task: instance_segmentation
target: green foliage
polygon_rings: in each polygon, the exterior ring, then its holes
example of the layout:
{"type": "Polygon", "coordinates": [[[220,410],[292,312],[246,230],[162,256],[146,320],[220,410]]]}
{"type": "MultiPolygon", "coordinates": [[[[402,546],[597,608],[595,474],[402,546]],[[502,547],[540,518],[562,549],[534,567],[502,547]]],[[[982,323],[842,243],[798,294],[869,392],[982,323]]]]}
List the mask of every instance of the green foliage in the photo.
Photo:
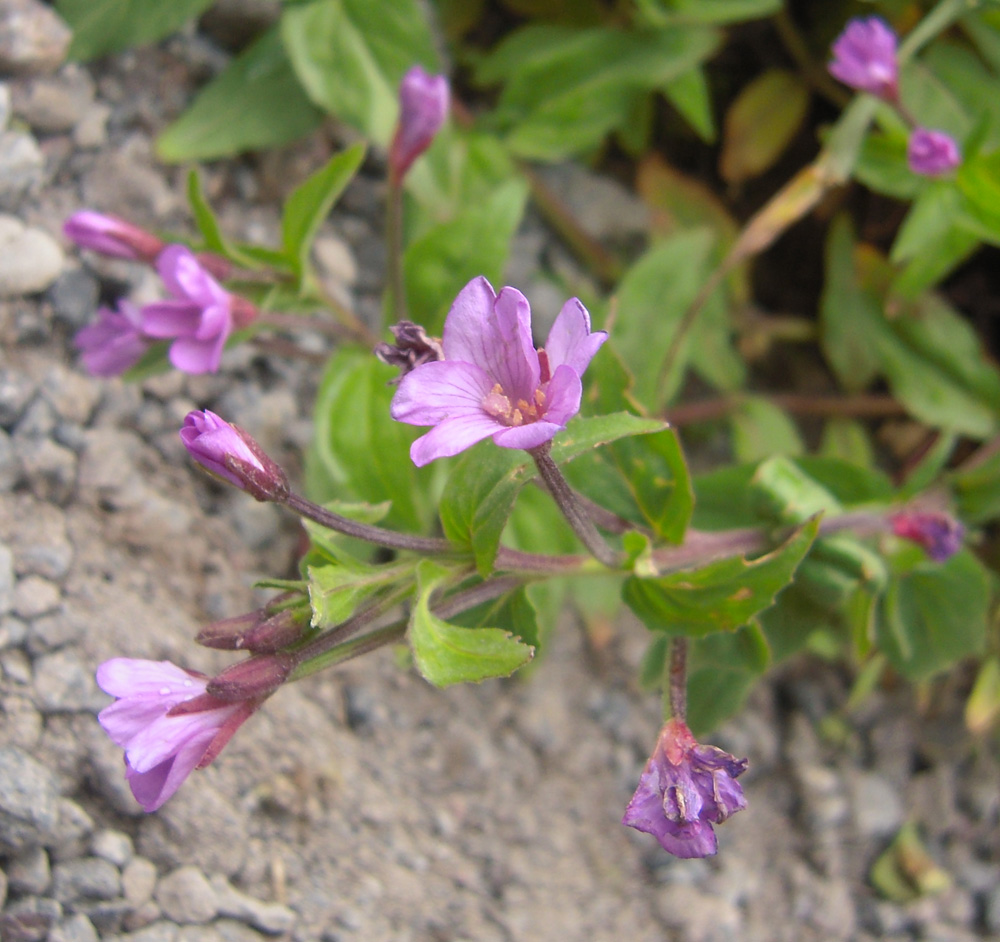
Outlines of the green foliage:
{"type": "Polygon", "coordinates": [[[271,29],[230,64],[224,72],[202,89],[189,108],[158,137],[155,150],[162,160],[178,163],[191,160],[207,160],[288,143],[307,134],[319,125],[321,113],[306,97],[291,68],[276,29],[271,29]]]}
{"type": "Polygon", "coordinates": [[[285,6],[281,21],[281,34],[294,71],[310,99],[318,106],[361,131],[380,144],[388,144],[398,114],[397,89],[403,74],[417,62],[434,71],[438,69],[438,60],[427,21],[418,0],[310,0],[285,6]]]}
{"type": "Polygon", "coordinates": [[[418,671],[433,685],[443,687],[462,682],[476,682],[493,677],[507,676],[528,662],[533,655],[533,648],[503,629],[492,627],[467,628],[446,622],[432,613],[430,605],[431,596],[449,576],[449,571],[428,560],[419,563],[417,572],[418,592],[411,616],[408,637],[418,671]]]}
{"type": "Polygon", "coordinates": [[[72,28],[74,33],[69,55],[77,59],[93,59],[103,54],[157,41],[175,31],[188,21],[199,15],[211,5],[212,0],[175,0],[165,3],[160,0],[57,0],[56,6],[59,13],[72,28]]]}
{"type": "Polygon", "coordinates": [[[650,630],[697,637],[720,631],[735,631],[772,604],[777,593],[788,584],[815,538],[818,524],[815,520],[797,531],[783,544],[769,553],[751,560],[741,556],[716,561],[694,570],[679,572],[653,578],[631,577],[625,585],[623,595],[625,602],[650,630]]]}

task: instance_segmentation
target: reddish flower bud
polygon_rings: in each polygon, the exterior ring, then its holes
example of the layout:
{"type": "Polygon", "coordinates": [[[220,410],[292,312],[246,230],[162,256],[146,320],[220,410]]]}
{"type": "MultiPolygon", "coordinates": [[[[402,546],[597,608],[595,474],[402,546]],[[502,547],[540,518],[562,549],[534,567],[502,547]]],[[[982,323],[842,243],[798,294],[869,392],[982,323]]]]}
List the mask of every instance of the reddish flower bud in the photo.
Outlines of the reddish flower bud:
{"type": "Polygon", "coordinates": [[[228,667],[209,681],[206,687],[206,694],[225,702],[230,702],[263,698],[272,693],[284,683],[296,663],[293,656],[285,654],[258,655],[228,667]]]}
{"type": "Polygon", "coordinates": [[[400,117],[390,149],[389,160],[391,172],[397,180],[403,177],[415,159],[423,153],[430,145],[446,119],[450,103],[450,90],[446,77],[429,74],[419,66],[413,66],[403,78],[400,87],[400,117]]]}
{"type": "Polygon", "coordinates": [[[66,220],[63,227],[64,234],[78,245],[109,256],[152,263],[165,246],[164,242],[152,234],[118,217],[87,210],[74,213],[66,220]]]}
{"type": "Polygon", "coordinates": [[[911,134],[908,142],[907,153],[908,165],[915,174],[932,177],[941,176],[950,172],[960,165],[962,157],[957,143],[951,136],[941,131],[917,127],[911,134]]]}
{"type": "Polygon", "coordinates": [[[942,511],[910,511],[898,514],[891,518],[892,528],[895,535],[916,542],[924,548],[930,558],[937,562],[944,562],[961,549],[966,529],[960,522],[942,511]]]}

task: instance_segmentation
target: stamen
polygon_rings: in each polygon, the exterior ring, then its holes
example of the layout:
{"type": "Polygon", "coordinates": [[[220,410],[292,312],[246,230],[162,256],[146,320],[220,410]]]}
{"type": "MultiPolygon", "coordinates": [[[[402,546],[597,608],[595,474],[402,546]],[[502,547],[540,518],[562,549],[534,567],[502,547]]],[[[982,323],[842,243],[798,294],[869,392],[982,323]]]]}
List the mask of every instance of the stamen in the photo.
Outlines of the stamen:
{"type": "Polygon", "coordinates": [[[510,425],[516,427],[523,424],[523,416],[520,410],[515,408],[509,417],[510,425]]]}
{"type": "Polygon", "coordinates": [[[499,383],[496,383],[488,395],[484,399],[482,404],[484,411],[498,419],[508,419],[511,409],[511,404],[508,398],[503,394],[503,390],[499,383]]]}

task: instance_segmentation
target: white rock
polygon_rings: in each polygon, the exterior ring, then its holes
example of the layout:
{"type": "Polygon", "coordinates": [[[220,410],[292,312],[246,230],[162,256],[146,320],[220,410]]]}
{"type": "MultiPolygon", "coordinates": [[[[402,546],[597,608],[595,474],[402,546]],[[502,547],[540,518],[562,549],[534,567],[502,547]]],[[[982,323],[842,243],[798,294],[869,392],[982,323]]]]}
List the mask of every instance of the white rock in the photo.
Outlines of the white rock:
{"type": "Polygon", "coordinates": [[[55,281],[62,269],[64,261],[63,250],[52,236],[39,229],[25,227],[23,223],[15,217],[3,214],[0,218],[0,297],[12,297],[44,291],[55,281]]]}

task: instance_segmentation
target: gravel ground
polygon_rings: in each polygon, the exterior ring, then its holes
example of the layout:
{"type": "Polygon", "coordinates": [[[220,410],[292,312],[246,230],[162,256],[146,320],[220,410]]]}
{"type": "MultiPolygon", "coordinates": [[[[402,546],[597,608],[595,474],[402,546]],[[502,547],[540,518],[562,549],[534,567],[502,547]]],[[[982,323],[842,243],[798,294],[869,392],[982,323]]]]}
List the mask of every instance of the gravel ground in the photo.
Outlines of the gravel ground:
{"type": "MultiPolygon", "coordinates": [[[[124,784],[120,755],[93,718],[107,700],[93,682],[94,667],[110,655],[168,658],[209,671],[226,660],[190,642],[201,623],[253,607],[253,577],[289,571],[298,537],[295,523],[192,472],[175,433],[188,409],[210,407],[244,426],[294,472],[305,441],[317,367],[245,349],[228,353],[219,376],[162,376],[136,387],[88,378],[74,362],[70,340],[100,299],[129,288],[139,299],[156,290],[151,274],[132,265],[80,256],[60,238],[61,220],[85,205],[161,228],[184,229],[183,172],[155,164],[150,141],[226,56],[196,33],[85,68],[60,62],[65,39],[47,8],[32,0],[0,0],[0,897],[0,936],[6,941],[242,942],[277,937],[306,942],[608,940],[967,940],[1000,937],[1000,769],[987,744],[969,742],[960,722],[960,678],[917,696],[907,688],[879,692],[840,724],[849,679],[834,667],[802,659],[760,687],[743,716],[717,733],[716,743],[752,760],[743,781],[751,807],[721,828],[718,858],[678,862],[618,822],[657,733],[658,704],[638,691],[633,680],[645,641],[639,627],[626,623],[597,651],[567,615],[534,678],[436,692],[384,652],[280,691],[206,770],[154,815],[141,814],[124,784]],[[905,820],[917,822],[933,860],[951,876],[948,890],[904,905],[881,901],[867,882],[870,867],[905,820]]],[[[231,233],[258,240],[276,235],[279,191],[323,160],[336,134],[331,130],[283,153],[209,167],[206,185],[231,233]]],[[[383,257],[377,236],[380,186],[375,174],[354,183],[322,237],[332,285],[361,312],[375,307],[383,257]]],[[[509,280],[528,286],[539,263],[566,263],[538,224],[530,222],[517,247],[509,280]]],[[[570,188],[593,187],[589,226],[621,225],[623,194],[598,200],[610,184],[583,177],[570,188]]]]}

